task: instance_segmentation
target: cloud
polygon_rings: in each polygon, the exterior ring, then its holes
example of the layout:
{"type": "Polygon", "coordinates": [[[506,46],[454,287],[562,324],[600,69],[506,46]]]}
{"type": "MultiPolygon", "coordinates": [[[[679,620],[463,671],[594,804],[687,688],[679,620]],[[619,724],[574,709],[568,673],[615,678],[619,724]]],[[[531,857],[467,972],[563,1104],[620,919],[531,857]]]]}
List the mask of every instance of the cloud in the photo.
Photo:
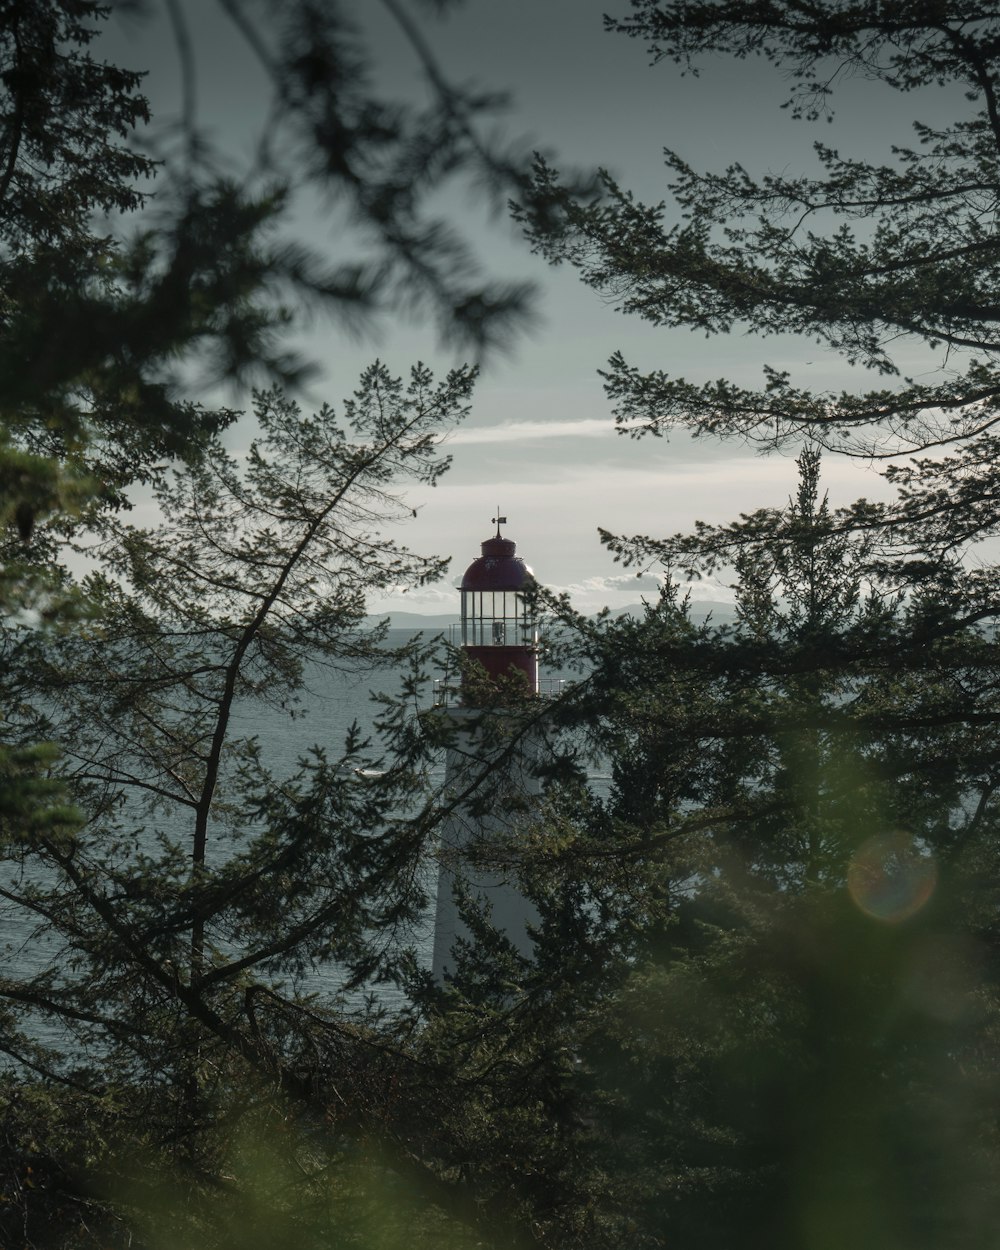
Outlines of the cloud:
{"type": "Polygon", "coordinates": [[[401,585],[391,586],[380,592],[371,596],[371,601],[392,603],[401,610],[429,611],[434,610],[458,610],[458,595],[455,589],[440,583],[436,585],[410,588],[401,585]]]}
{"type": "Polygon", "coordinates": [[[663,583],[663,578],[650,572],[640,574],[623,574],[583,578],[559,587],[549,587],[572,594],[587,594],[607,592],[623,592],[635,594],[650,591],[658,593],[663,583]]]}
{"type": "Polygon", "coordinates": [[[644,591],[649,590],[659,591],[663,583],[664,579],[660,576],[648,573],[624,574],[594,580],[603,582],[608,589],[634,590],[644,591]]]}
{"type": "Polygon", "coordinates": [[[594,438],[613,435],[616,429],[610,419],[588,418],[565,421],[549,422],[520,421],[476,428],[460,428],[446,440],[452,445],[465,445],[515,443],[547,439],[580,438],[594,438]]]}
{"type": "MultiPolygon", "coordinates": [[[[585,578],[568,584],[547,587],[555,593],[566,593],[579,610],[591,611],[606,606],[613,608],[627,606],[643,599],[650,599],[658,595],[665,581],[663,576],[652,572],[638,575],[627,574],[585,578]]],[[[713,578],[705,578],[694,582],[680,581],[676,582],[682,595],[690,591],[692,602],[734,602],[734,592],[730,586],[713,578]]]]}
{"type": "MultiPolygon", "coordinates": [[[[633,606],[644,600],[653,602],[659,593],[665,579],[658,573],[619,573],[602,576],[593,576],[562,584],[547,583],[547,589],[557,594],[566,593],[576,609],[584,613],[595,613],[605,607],[616,609],[633,606]]],[[[405,611],[432,614],[459,614],[459,595],[456,587],[439,584],[437,586],[416,588],[407,593],[389,590],[372,601],[368,611],[377,614],[405,611]]],[[[694,582],[678,581],[681,594],[690,593],[692,603],[696,608],[699,603],[731,603],[735,600],[732,587],[713,578],[705,578],[694,582]]],[[[459,575],[454,578],[456,584],[461,580],[459,575]]]]}

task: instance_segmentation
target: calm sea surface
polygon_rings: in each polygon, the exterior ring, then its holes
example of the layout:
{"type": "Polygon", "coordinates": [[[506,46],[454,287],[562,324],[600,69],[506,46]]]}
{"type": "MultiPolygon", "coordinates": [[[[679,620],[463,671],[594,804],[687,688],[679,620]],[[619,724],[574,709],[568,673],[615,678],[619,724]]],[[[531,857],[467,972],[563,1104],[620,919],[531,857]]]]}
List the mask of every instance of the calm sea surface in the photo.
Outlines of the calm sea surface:
{"type": "MultiPolygon", "coordinates": [[[[291,720],[286,712],[256,705],[238,709],[233,724],[234,737],[256,736],[268,768],[278,778],[293,775],[299,760],[318,744],[335,760],[351,724],[356,722],[365,734],[371,731],[380,708],[372,701],[372,690],[397,693],[405,671],[391,667],[375,672],[339,672],[317,667],[309,671],[297,717],[291,720]]],[[[0,951],[6,976],[21,976],[55,967],[64,956],[60,943],[40,932],[36,916],[8,901],[0,899],[0,951]]],[[[342,972],[334,963],[314,968],[304,979],[303,988],[323,999],[332,999],[342,982],[342,972]]],[[[432,861],[428,865],[428,884],[431,904],[427,914],[410,939],[427,967],[431,963],[433,933],[433,892],[437,870],[432,861]]],[[[386,644],[399,645],[415,635],[412,629],[393,629],[386,644]]],[[[380,995],[388,1008],[399,1004],[398,994],[390,988],[381,988],[380,995]]],[[[9,865],[0,865],[0,884],[11,884],[14,878],[9,865]]],[[[40,1019],[36,1028],[40,1036],[56,1037],[52,1030],[40,1019]]],[[[433,701],[433,690],[428,686],[424,701],[427,706],[433,701]]],[[[158,822],[169,830],[169,817],[158,822]]],[[[443,760],[439,775],[443,781],[443,760]]]]}
{"type": "MultiPolygon", "coordinates": [[[[306,685],[294,720],[283,710],[255,705],[237,709],[231,730],[234,737],[255,736],[259,741],[263,760],[276,778],[288,777],[296,771],[299,760],[315,746],[324,748],[332,760],[337,758],[350,726],[356,722],[365,734],[371,731],[379,709],[372,699],[372,690],[396,693],[405,672],[390,667],[372,672],[339,672],[317,665],[306,673],[306,685]]],[[[0,898],[0,954],[3,975],[17,977],[39,973],[57,967],[65,955],[60,942],[40,929],[37,916],[8,900],[0,898]]],[[[342,981],[340,969],[331,965],[317,968],[307,976],[305,989],[322,997],[333,997],[342,981]]],[[[428,965],[431,955],[432,927],[432,914],[412,938],[428,965]]],[[[8,864],[0,864],[0,886],[24,884],[25,874],[8,864]]],[[[391,630],[386,645],[399,645],[414,636],[414,630],[391,630]]],[[[36,1029],[40,1037],[54,1039],[55,1033],[39,1018],[36,1029]]],[[[160,828],[172,833],[169,813],[155,819],[160,828]]],[[[149,841],[148,850],[154,854],[155,844],[148,833],[138,842],[149,841]]],[[[154,824],[137,813],[137,826],[154,824]]],[[[386,1006],[394,1003],[393,991],[385,991],[386,1006]]],[[[428,689],[426,703],[432,702],[432,691],[428,689]]],[[[45,884],[35,875],[36,884],[45,884]]]]}

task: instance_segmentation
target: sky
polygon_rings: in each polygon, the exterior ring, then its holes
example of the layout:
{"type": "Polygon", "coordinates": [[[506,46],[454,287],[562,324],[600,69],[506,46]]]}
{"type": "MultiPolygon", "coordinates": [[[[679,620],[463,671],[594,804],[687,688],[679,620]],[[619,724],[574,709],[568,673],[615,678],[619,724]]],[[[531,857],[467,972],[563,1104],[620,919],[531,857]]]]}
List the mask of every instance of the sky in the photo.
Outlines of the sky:
{"type": "MultiPolygon", "coordinates": [[[[835,389],[859,380],[839,358],[814,343],[786,338],[762,340],[739,333],[710,338],[650,326],[605,304],[566,267],[552,269],[531,253],[510,221],[490,214],[462,192],[441,205],[470,236],[487,270],[537,283],[540,319],[507,356],[486,362],[470,417],[450,441],[453,467],[436,488],[409,492],[418,517],[395,535],[416,551],[452,556],[448,580],[426,590],[371,601],[371,611],[457,612],[456,584],[488,534],[498,507],[508,518],[507,532],[543,584],[570,593],[580,611],[618,608],[656,593],[657,570],[640,577],[614,563],[598,541],[597,526],[618,534],[666,535],[786,501],[797,485],[793,454],[762,457],[742,445],[685,437],[630,439],[617,435],[598,371],[617,349],[633,364],[700,381],[724,377],[751,385],[760,382],[762,363],[791,370],[794,382],[835,389]]],[[[603,32],[602,13],[625,14],[626,0],[468,0],[442,22],[423,17],[424,30],[446,76],[512,93],[505,132],[545,151],[562,167],[606,167],[643,199],[670,199],[661,150],[668,145],[698,167],[719,171],[738,160],[753,174],[809,167],[815,137],[858,155],[886,156],[889,143],[910,139],[910,101],[858,80],[839,98],[835,123],[818,130],[780,110],[788,85],[767,65],[719,59],[705,63],[699,78],[683,77],[670,63],[651,67],[641,42],[603,32]]],[[[214,0],[178,0],[190,20],[198,66],[198,115],[235,170],[252,162],[254,136],[267,108],[264,83],[214,0]]],[[[323,366],[303,403],[332,402],[351,392],[361,368],[378,356],[400,375],[418,358],[442,372],[456,362],[425,324],[393,318],[359,341],[334,325],[314,324],[301,341],[323,366]]],[[[160,126],[179,116],[181,79],[176,48],[162,21],[135,22],[119,12],[101,47],[108,60],[149,71],[144,87],[160,126]]],[[[404,99],[417,93],[417,61],[379,0],[354,0],[353,9],[372,31],[381,83],[404,99]]],[[[827,458],[823,476],[833,504],[888,495],[875,469],[863,462],[827,458]]],[[[339,259],[347,246],[341,222],[314,203],[299,210],[295,226],[309,244],[339,259]]],[[[728,601],[733,596],[725,580],[695,586],[694,600],[728,601]]],[[[242,423],[232,436],[237,451],[249,428],[242,423]]],[[[914,371],[934,366],[917,356],[914,371]]]]}

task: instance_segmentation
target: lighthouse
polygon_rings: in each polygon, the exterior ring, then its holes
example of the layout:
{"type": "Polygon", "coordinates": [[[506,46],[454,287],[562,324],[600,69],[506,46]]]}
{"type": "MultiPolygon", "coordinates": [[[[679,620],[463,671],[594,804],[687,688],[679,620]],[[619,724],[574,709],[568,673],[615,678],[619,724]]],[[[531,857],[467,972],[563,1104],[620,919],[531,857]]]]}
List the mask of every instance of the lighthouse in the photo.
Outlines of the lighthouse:
{"type": "Polygon", "coordinates": [[[495,534],[481,543],[481,553],[467,568],[461,582],[461,679],[457,703],[444,709],[451,723],[445,778],[445,801],[455,804],[442,825],[433,953],[433,977],[442,983],[453,968],[455,943],[469,936],[459,916],[455,895],[457,886],[489,914],[490,920],[522,953],[531,954],[528,926],[538,917],[519,891],[508,856],[506,866],[483,865],[482,847],[490,841],[512,847],[540,789],[532,767],[537,753],[537,737],[519,725],[515,742],[506,731],[514,724],[513,710],[538,697],[538,637],[531,592],[535,584],[532,570],[516,552],[516,543],[500,531],[507,519],[497,511],[495,534]]]}
{"type": "Polygon", "coordinates": [[[481,543],[481,555],[468,566],[461,583],[461,643],[466,663],[464,670],[463,702],[475,700],[468,687],[474,684],[474,675],[481,672],[487,683],[498,685],[507,682],[523,685],[523,693],[535,695],[538,691],[537,630],[526,594],[534,584],[532,570],[516,553],[516,543],[500,533],[507,519],[498,513],[494,521],[496,534],[481,543]]]}

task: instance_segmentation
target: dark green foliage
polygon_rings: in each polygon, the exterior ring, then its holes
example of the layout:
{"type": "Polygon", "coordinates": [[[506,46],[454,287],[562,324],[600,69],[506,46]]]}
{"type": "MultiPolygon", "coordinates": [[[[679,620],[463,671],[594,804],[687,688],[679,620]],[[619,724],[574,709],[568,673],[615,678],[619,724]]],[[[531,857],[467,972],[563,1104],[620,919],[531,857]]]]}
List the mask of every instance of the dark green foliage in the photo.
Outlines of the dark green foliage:
{"type": "MultiPolygon", "coordinates": [[[[4,331],[0,362],[0,522],[5,526],[1,769],[4,908],[31,921],[28,955],[3,977],[0,1045],[13,1064],[4,1153],[5,1239],[31,1245],[132,1243],[144,1209],[163,1212],[158,1187],[192,1209],[149,1239],[233,1239],[238,1225],[211,1204],[230,1159],[245,1213],[251,1187],[285,1195],[280,1175],[233,1158],[229,1128],[285,1096],[314,1119],[294,1166],[306,1161],[317,1215],[287,1220],[287,1198],[255,1207],[261,1240],[327,1238],[331,1222],[347,1243],[389,1243],[428,1221],[429,1245],[451,1238],[440,1218],[384,1219],[360,1163],[368,1142],[398,1206],[405,1183],[475,1224],[475,1207],[392,1134],[390,1111],[407,1059],[366,1020],[314,1008],[298,979],[314,962],[338,959],[360,984],[382,974],[422,899],[420,859],[436,815],[425,794],[426,749],[395,708],[385,710],[386,750],[352,732],[342,749],[316,749],[291,777],[277,776],[252,735],[234,730],[233,709],[259,700],[294,710],[309,664],[365,668],[401,662],[363,622],[368,590],[436,579],[445,567],[385,541],[379,525],[397,515],[400,480],[433,484],[446,465],[437,438],[465,410],[474,372],[459,368],[440,386],[419,366],[406,385],[374,365],[338,418],[328,408],[309,418],[277,389],[258,397],[260,433],[243,471],[215,437],[239,415],[191,401],[192,380],[298,382],[307,369],[286,347],[302,304],[341,314],[353,330],[381,310],[431,315],[442,338],[486,351],[507,342],[528,313],[527,286],[484,279],[450,224],[425,211],[426,200],[455,177],[492,178],[494,195],[527,185],[523,158],[495,150],[480,129],[501,101],[448,84],[407,13],[395,14],[426,74],[428,106],[416,115],[378,96],[370,70],[376,56],[335,4],[222,5],[273,80],[276,106],[256,174],[245,185],[222,179],[193,107],[184,113],[184,143],[143,149],[140,75],[101,63],[87,51],[108,11],[97,4],[28,0],[0,13],[2,144],[0,231],[4,331]],[[281,222],[302,179],[339,200],[356,226],[347,257],[327,262],[280,235],[281,222]],[[146,533],[121,520],[133,482],[154,488],[169,520],[146,533]],[[66,538],[98,563],[82,594],[57,561],[66,538]],[[337,1202],[322,1203],[326,1174],[343,1154],[337,1202]],[[136,1170],[133,1186],[110,1187],[109,1174],[136,1170]]],[[[188,87],[194,50],[178,6],[169,6],[188,87]]],[[[421,687],[422,648],[412,648],[412,691],[421,687]]]]}
{"type": "MultiPolygon", "coordinates": [[[[823,179],[698,176],[673,157],[685,222],[673,228],[608,182],[605,202],[582,206],[541,163],[533,183],[477,131],[498,101],[445,83],[407,9],[388,4],[425,64],[432,104],[411,118],[370,89],[372,55],[339,4],[222,4],[275,83],[277,119],[263,146],[271,183],[248,189],[218,182],[192,112],[167,169],[176,180],[135,239],[96,230],[94,212],[137,208],[147,164],[124,142],[144,111],[133,75],[92,65],[83,54],[96,7],[38,2],[12,6],[4,34],[8,189],[21,188],[4,228],[9,362],[3,366],[4,718],[0,781],[4,906],[31,918],[34,959],[0,979],[0,1045],[17,1069],[3,1084],[2,1236],[25,1245],[466,1245],[576,1247],[987,1248],[996,1226],[996,909],[997,667],[995,574],[958,563],[963,544],[995,527],[993,472],[993,14],[966,7],[837,7],[636,4],[625,29],[652,40],[657,57],[761,52],[798,76],[793,108],[813,118],[826,106],[828,57],[906,91],[941,78],[976,90],[980,113],[872,170],[821,149],[823,179]],[[467,408],[472,370],[436,382],[419,366],[406,384],[375,364],[342,408],[306,416],[280,387],[256,395],[258,435],[241,463],[216,438],[236,414],[189,403],[185,383],[195,362],[220,378],[302,376],[282,343],[286,300],[306,295],[351,317],[386,307],[415,308],[476,349],[502,341],[526,292],[479,281],[459,240],[422,208],[455,172],[483,174],[514,195],[539,247],[662,324],[805,331],[888,376],[897,333],[980,353],[951,380],[841,397],[807,395],[773,372],[760,393],[637,373],[616,357],[607,380],[622,417],[658,431],[682,419],[704,430],[862,450],[883,431],[906,447],[958,440],[953,456],[894,469],[899,505],[832,510],[820,491],[818,451],[800,456],[800,489],[790,503],[686,536],[608,540],[620,558],[697,572],[732,568],[738,587],[736,623],[696,625],[671,584],[638,620],[582,622],[559,603],[553,653],[577,664],[581,680],[555,704],[515,698],[483,738],[505,766],[534,742],[545,792],[516,806],[518,839],[481,837],[469,858],[516,878],[538,915],[532,960],[466,895],[467,942],[448,986],[434,986],[406,948],[436,827],[458,800],[428,791],[427,769],[450,735],[439,711],[416,716],[428,649],[391,654],[364,624],[366,590],[437,578],[443,565],[383,541],[380,522],[398,516],[400,481],[434,482],[445,467],[438,438],[467,408]],[[281,773],[235,713],[256,706],[296,715],[311,664],[368,669],[407,658],[412,667],[400,699],[385,698],[376,739],[323,744],[281,773]],[[334,195],[373,242],[373,261],[325,265],[276,239],[291,168],[334,195]],[[53,561],[64,535],[99,562],[83,597],[53,561]],[[135,480],[155,488],[165,519],[143,530],[120,511],[135,480]],[[307,992],[310,968],[334,960],[344,968],[345,995],[323,1003],[307,992]],[[391,1019],[355,992],[394,980],[413,1004],[391,1019]],[[597,760],[612,778],[605,794],[584,785],[585,764],[597,760]],[[828,234],[790,227],[784,212],[833,222],[828,234]]],[[[460,797],[471,813],[489,811],[503,793],[487,760],[460,797]]],[[[182,60],[197,55],[176,23],[182,60]]]]}
{"type": "Polygon", "coordinates": [[[790,82],[787,108],[804,123],[827,118],[853,77],[912,97],[914,126],[879,163],[815,143],[819,174],[698,171],[678,153],[667,152],[673,204],[644,205],[608,176],[600,200],[572,203],[545,161],[536,164],[536,202],[516,209],[535,248],[553,262],[569,261],[593,289],[654,324],[709,333],[803,334],[865,371],[853,391],[816,391],[766,364],[761,388],[640,370],[616,352],[603,376],[621,428],[635,438],[676,429],[753,440],[766,450],[803,444],[861,457],[919,456],[885,471],[898,493],[893,503],[831,510],[816,492],[817,456],[805,453],[799,496],[783,514],[770,509],[674,538],[602,536],[621,560],[676,571],[736,573],[738,624],[699,632],[670,594],[640,622],[583,636],[595,672],[579,693],[581,716],[611,753],[616,789],[589,823],[615,842],[614,856],[659,869],[660,917],[641,924],[628,968],[590,1049],[598,1095],[617,1127],[613,1151],[630,1159],[640,1226],[678,1246],[988,1246],[995,1226],[995,788],[997,783],[996,570],[988,556],[964,563],[973,544],[996,534],[997,288],[998,20],[992,7],[973,4],[705,4],[634,0],[630,16],[607,18],[608,28],[643,40],[654,63],[696,73],[705,56],[764,57],[790,82]],[[902,376],[903,351],[924,357],[920,379],[902,376]],[[927,124],[950,99],[955,121],[927,124]]]}
{"type": "Polygon", "coordinates": [[[813,1246],[988,1246],[996,1216],[990,1178],[995,1162],[995,921],[993,915],[996,749],[989,729],[997,718],[997,655],[992,636],[960,611],[947,570],[926,569],[919,588],[904,596],[878,581],[869,540],[850,536],[818,491],[818,455],[800,458],[800,489],[785,510],[763,510],[737,524],[665,545],[695,569],[738,552],[737,623],[696,627],[670,588],[643,618],[581,631],[592,671],[556,713],[610,763],[613,783],[606,801],[567,807],[570,823],[552,819],[550,853],[571,877],[556,897],[536,888],[555,874],[544,858],[527,876],[550,925],[533,975],[557,979],[565,969],[577,995],[572,1103],[601,1166],[605,1213],[624,1207],[633,1221],[630,1244],[813,1246]]]}
{"type": "Polygon", "coordinates": [[[408,905],[388,894],[390,865],[402,872],[404,850],[379,834],[416,780],[403,759],[364,783],[357,770],[381,766],[370,745],[354,740],[329,761],[320,746],[295,777],[276,777],[254,737],[237,728],[233,714],[258,702],[294,713],[308,666],[381,667],[401,660],[365,622],[364,590],[388,584],[414,584],[440,575],[440,561],[418,557],[378,535],[377,524],[398,510],[395,484],[408,476],[431,483],[447,464],[436,448],[441,427],[463,415],[474,375],[461,369],[437,386],[423,367],[414,369],[408,388],[377,364],[367,371],[340,424],[330,408],[308,418],[276,391],[260,395],[255,409],[261,431],[242,469],[216,447],[210,467],[193,466],[160,490],[165,514],[174,519],[149,532],[122,523],[107,531],[99,549],[105,569],[122,579],[93,578],[88,589],[101,610],[92,622],[60,638],[43,639],[34,650],[35,714],[65,746],[62,773],[77,796],[86,823],[67,845],[41,834],[34,843],[51,868],[43,898],[18,890],[23,903],[45,917],[62,916],[69,948],[99,940],[101,953],[86,992],[69,976],[55,995],[68,1001],[103,998],[102,978],[110,975],[109,1003],[116,1002],[122,976],[154,980],[160,993],[179,977],[221,988],[255,967],[294,971],[317,957],[351,958],[362,930],[392,923],[392,909],[408,905]],[[140,963],[130,974],[104,948],[127,940],[140,963]]]}
{"type": "Polygon", "coordinates": [[[908,0],[878,5],[696,4],[635,0],[633,14],[608,25],[645,42],[655,62],[696,71],[702,56],[765,57],[790,80],[792,113],[811,122],[829,112],[857,75],[889,91],[913,93],[913,140],[901,135],[882,162],[854,158],[817,141],[821,174],[753,173],[736,164],[719,174],[697,170],[674,151],[666,153],[674,204],[644,205],[607,177],[602,198],[583,206],[561,191],[557,174],[541,161],[536,170],[536,199],[549,207],[542,217],[527,202],[518,210],[529,237],[543,256],[576,265],[583,280],[622,309],[657,324],[719,333],[802,334],[868,371],[857,387],[838,394],[797,384],[791,373],[765,365],[762,387],[755,390],[726,380],[690,381],[661,370],[641,372],[616,352],[603,376],[618,418],[634,436],[685,427],[705,433],[751,439],[770,449],[808,440],[844,454],[884,456],[946,448],[953,477],[947,494],[936,491],[930,462],[903,476],[909,487],[901,507],[869,510],[859,522],[896,529],[914,544],[960,543],[995,532],[993,434],[998,400],[996,291],[1000,250],[994,215],[1000,143],[998,18],[989,6],[956,2],[928,8],[908,0]],[[927,362],[920,381],[902,375],[902,353],[919,350],[927,362]],[[924,121],[959,95],[965,95],[956,120],[935,126],[924,121]],[[919,518],[932,527],[915,533],[919,518]]]}
{"type": "MultiPolygon", "coordinates": [[[[258,1101],[251,1087],[288,1097],[332,1129],[317,1128],[312,1152],[318,1173],[389,1123],[382,1105],[400,1078],[375,1013],[358,1000],[315,1005],[303,976],[335,960],[360,983],[379,976],[423,903],[421,862],[432,823],[426,805],[426,752],[419,736],[405,750],[386,716],[393,753],[351,731],[342,746],[324,740],[286,776],[265,755],[245,719],[252,707],[270,706],[293,718],[311,671],[327,666],[365,673],[409,659],[419,673],[428,644],[393,650],[365,620],[365,590],[438,578],[443,567],[382,537],[381,523],[406,513],[397,493],[407,478],[432,485],[447,465],[440,436],[466,413],[475,371],[459,368],[439,384],[419,365],[405,384],[376,363],[338,415],[330,407],[308,417],[276,390],[257,395],[258,434],[241,465],[214,446],[210,462],[181,468],[158,490],[166,519],[153,530],[106,522],[99,549],[105,573],[87,583],[93,619],[55,636],[9,631],[31,673],[9,728],[27,737],[44,732],[64,745],[44,758],[76,802],[76,811],[29,821],[22,811],[4,811],[8,870],[1,888],[9,919],[34,925],[40,957],[21,961],[0,986],[8,1011],[0,1031],[0,1047],[55,1089],[67,1085],[95,1115],[110,1086],[128,1091],[108,1139],[83,1171],[57,1147],[55,1125],[38,1124],[42,1151],[54,1152],[53,1204],[84,1182],[106,1195],[117,1150],[149,1149],[148,1167],[179,1168],[177,1184],[198,1186],[222,1166],[216,1154],[258,1101]],[[330,1103],[346,1099],[342,1125],[330,1103]],[[350,1089],[339,1068],[351,1066],[350,1089]]],[[[38,1219],[31,1193],[21,1195],[29,1223],[38,1219]]]]}

